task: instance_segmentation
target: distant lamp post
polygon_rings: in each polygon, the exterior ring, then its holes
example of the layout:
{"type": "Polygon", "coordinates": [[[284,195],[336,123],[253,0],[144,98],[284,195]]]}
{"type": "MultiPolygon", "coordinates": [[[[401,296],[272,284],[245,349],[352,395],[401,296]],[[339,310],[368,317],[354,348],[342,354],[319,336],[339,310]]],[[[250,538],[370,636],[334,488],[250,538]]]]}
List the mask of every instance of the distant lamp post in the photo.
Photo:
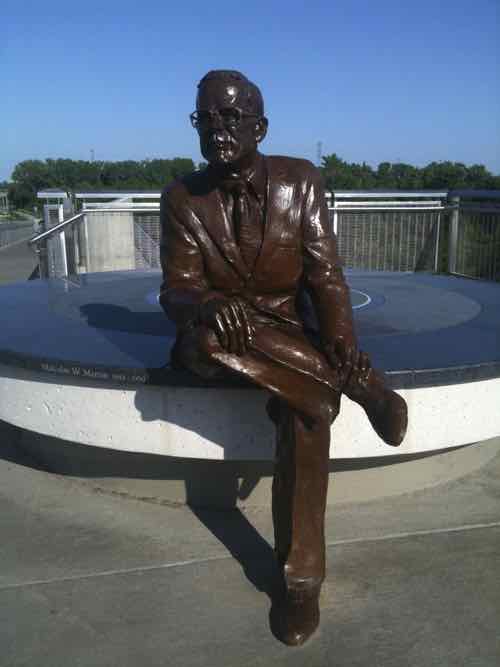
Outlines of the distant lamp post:
{"type": "Polygon", "coordinates": [[[317,146],[317,166],[319,167],[323,166],[321,165],[322,159],[322,142],[320,141],[318,141],[317,146]]]}

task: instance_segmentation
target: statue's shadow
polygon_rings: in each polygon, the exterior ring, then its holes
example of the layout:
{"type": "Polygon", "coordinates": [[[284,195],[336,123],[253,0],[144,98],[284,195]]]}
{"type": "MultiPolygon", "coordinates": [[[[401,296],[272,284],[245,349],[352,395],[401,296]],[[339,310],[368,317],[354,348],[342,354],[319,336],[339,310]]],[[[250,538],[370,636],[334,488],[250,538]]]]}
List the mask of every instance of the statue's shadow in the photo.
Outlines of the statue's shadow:
{"type": "MultiPolygon", "coordinates": [[[[129,496],[168,504],[185,503],[193,514],[221,543],[241,566],[246,577],[257,590],[267,595],[271,602],[277,598],[281,582],[272,547],[250,522],[240,507],[264,477],[271,478],[273,465],[271,461],[219,461],[183,458],[121,451],[89,446],[29,432],[0,422],[0,458],[37,469],[82,479],[104,492],[119,492],[129,496]]],[[[152,387],[140,387],[135,394],[136,405],[145,420],[155,419],[159,417],[150,401],[152,387]]],[[[260,490],[262,501],[271,513],[270,495],[260,490]]],[[[190,425],[184,417],[180,421],[183,428],[196,427],[196,418],[190,425]]],[[[215,437],[210,427],[205,433],[201,428],[198,434],[203,437],[215,437]]],[[[57,382],[51,378],[45,378],[50,382],[57,382]]]]}
{"type": "MultiPolygon", "coordinates": [[[[271,513],[271,495],[266,493],[273,471],[273,461],[178,459],[172,457],[167,460],[172,475],[176,469],[185,486],[186,502],[193,513],[227,549],[240,564],[248,580],[260,591],[266,593],[272,602],[280,593],[281,582],[272,547],[259,533],[239,507],[254,492],[264,477],[269,482],[265,491],[258,490],[261,499],[271,513]]],[[[200,448],[205,441],[223,449],[223,456],[235,456],[242,429],[261,451],[268,449],[272,457],[273,428],[265,412],[266,394],[253,388],[229,387],[222,385],[217,389],[213,387],[183,388],[177,399],[171,397],[177,393],[166,387],[164,392],[153,391],[156,398],[163,393],[164,400],[176,401],[176,410],[168,411],[168,421],[188,433],[201,437],[200,448]],[[256,427],[249,433],[249,426],[256,427]]],[[[144,421],[156,421],[164,417],[164,407],[151,400],[151,387],[138,388],[135,397],[135,405],[144,421]]],[[[244,449],[253,443],[245,442],[244,449]]]]}
{"type": "MultiPolygon", "coordinates": [[[[81,306],[80,311],[87,323],[123,353],[143,364],[152,383],[165,381],[170,385],[161,390],[157,386],[141,385],[135,390],[134,404],[143,422],[159,422],[167,420],[176,426],[181,439],[183,431],[200,442],[200,458],[147,454],[94,447],[23,431],[20,438],[11,430],[8,437],[0,438],[0,457],[36,468],[91,481],[104,490],[123,491],[137,497],[184,503],[241,565],[249,581],[272,599],[279,577],[272,547],[252,525],[240,507],[265,477],[268,483],[265,491],[258,490],[263,503],[271,510],[269,483],[272,476],[274,439],[273,426],[265,414],[266,393],[239,383],[218,385],[220,389],[225,389],[224,396],[194,377],[182,373],[177,382],[169,368],[146,368],[148,352],[135,334],[149,334],[154,345],[165,340],[165,316],[161,311],[139,313],[107,304],[88,304],[81,306]],[[202,451],[204,441],[222,449],[222,460],[209,460],[202,451]],[[262,460],[244,460],[244,451],[262,452],[262,460]],[[254,441],[241,443],[241,429],[254,441]]],[[[40,382],[59,383],[56,377],[40,376],[40,382]]],[[[165,361],[168,365],[169,344],[165,341],[165,361]]],[[[158,436],[160,448],[162,429],[158,429],[158,436]]],[[[77,384],[81,381],[75,378],[68,381],[77,384]]]]}

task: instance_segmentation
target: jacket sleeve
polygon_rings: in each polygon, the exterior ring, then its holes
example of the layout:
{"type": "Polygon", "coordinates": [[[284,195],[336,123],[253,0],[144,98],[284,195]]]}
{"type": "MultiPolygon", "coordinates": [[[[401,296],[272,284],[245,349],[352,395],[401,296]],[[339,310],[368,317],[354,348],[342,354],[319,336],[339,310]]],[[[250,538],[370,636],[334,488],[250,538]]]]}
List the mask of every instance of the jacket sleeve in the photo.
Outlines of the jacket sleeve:
{"type": "Polygon", "coordinates": [[[302,219],[304,258],[304,285],[310,296],[318,322],[322,344],[332,344],[339,336],[355,342],[352,312],[349,290],[345,281],[337,251],[336,239],[330,222],[320,175],[317,169],[311,167],[311,173],[308,180],[302,219]]]}
{"type": "Polygon", "coordinates": [[[197,242],[189,230],[183,219],[188,213],[183,214],[181,209],[173,205],[168,190],[162,193],[160,204],[160,221],[161,225],[160,258],[163,275],[163,280],[160,290],[160,302],[168,317],[182,327],[198,318],[199,304],[205,302],[218,294],[211,290],[205,275],[203,257],[197,242]]]}

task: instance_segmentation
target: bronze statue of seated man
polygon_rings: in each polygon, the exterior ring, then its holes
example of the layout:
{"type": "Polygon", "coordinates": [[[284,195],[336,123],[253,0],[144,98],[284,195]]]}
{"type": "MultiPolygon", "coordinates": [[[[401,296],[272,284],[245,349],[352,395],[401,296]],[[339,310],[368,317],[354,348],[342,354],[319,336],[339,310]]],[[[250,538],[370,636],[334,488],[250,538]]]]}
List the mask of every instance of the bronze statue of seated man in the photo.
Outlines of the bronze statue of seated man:
{"type": "Polygon", "coordinates": [[[243,75],[234,71],[210,71],[199,83],[195,112],[190,116],[209,166],[169,185],[161,195],[161,256],[164,278],[159,299],[167,314],[178,326],[174,362],[206,378],[236,373],[270,392],[268,411],[277,428],[277,449],[272,501],[276,555],[284,576],[285,590],[279,613],[279,635],[289,645],[301,644],[315,631],[319,621],[319,591],[325,575],[324,520],[327,490],[331,424],[338,414],[342,392],[361,405],[381,439],[396,447],[403,439],[407,423],[406,404],[399,395],[385,387],[382,376],[372,368],[368,356],[357,348],[348,287],[345,282],[318,171],[309,161],[279,156],[264,156],[257,150],[268,129],[261,91],[243,75]],[[297,306],[302,291],[309,295],[318,325],[318,338],[310,337],[297,306]]]}

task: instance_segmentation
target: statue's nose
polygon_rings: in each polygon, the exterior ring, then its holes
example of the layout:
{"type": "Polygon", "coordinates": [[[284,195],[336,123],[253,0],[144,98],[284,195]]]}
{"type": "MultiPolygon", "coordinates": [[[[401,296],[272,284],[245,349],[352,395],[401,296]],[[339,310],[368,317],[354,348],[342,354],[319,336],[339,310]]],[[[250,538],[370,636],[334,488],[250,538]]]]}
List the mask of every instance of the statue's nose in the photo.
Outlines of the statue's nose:
{"type": "Polygon", "coordinates": [[[221,145],[225,142],[227,138],[223,130],[212,129],[212,139],[214,143],[221,145]]]}

